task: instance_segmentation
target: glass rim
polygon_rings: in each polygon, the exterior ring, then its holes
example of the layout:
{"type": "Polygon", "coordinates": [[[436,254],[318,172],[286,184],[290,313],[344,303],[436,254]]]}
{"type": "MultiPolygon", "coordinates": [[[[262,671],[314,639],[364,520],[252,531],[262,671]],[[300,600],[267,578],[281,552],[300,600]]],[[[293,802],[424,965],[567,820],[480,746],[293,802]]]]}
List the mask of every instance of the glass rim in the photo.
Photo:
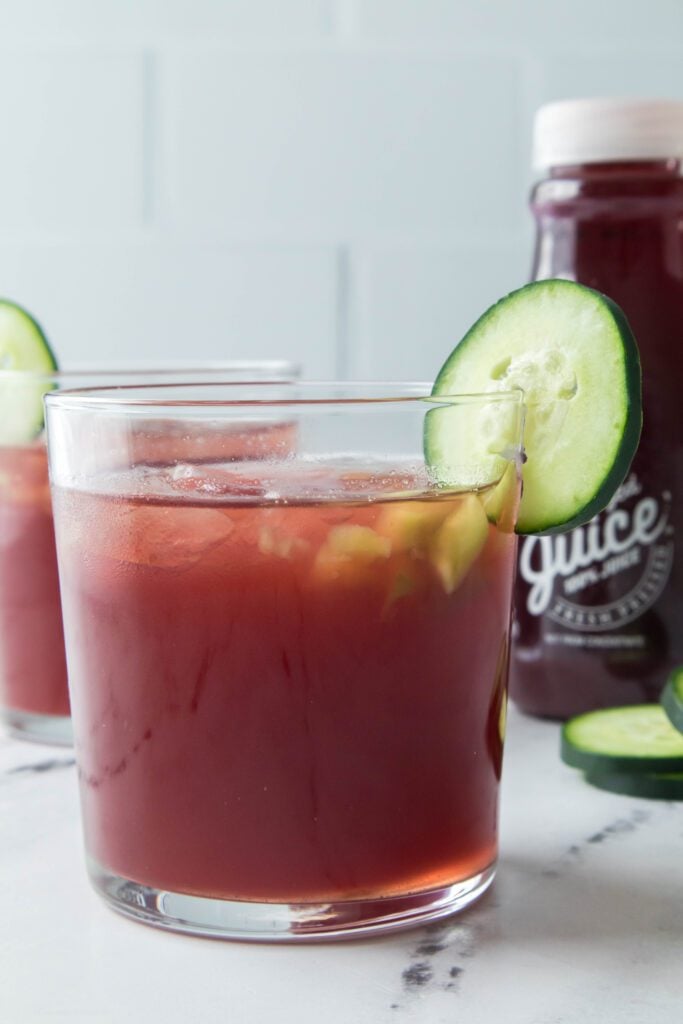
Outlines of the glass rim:
{"type": "Polygon", "coordinates": [[[488,392],[468,392],[432,395],[433,383],[416,381],[380,381],[268,380],[248,381],[214,380],[210,381],[114,385],[98,387],[72,388],[49,392],[45,396],[46,405],[53,407],[97,411],[122,411],[166,410],[177,415],[183,410],[295,407],[311,407],[319,409],[354,406],[363,408],[380,406],[415,405],[422,403],[433,405],[480,404],[494,402],[511,402],[522,406],[525,394],[520,387],[488,392]],[[219,398],[183,397],[184,389],[198,390],[224,388],[227,395],[219,398]],[[283,396],[281,392],[284,387],[300,393],[293,396],[283,396]],[[247,397],[235,396],[240,390],[249,393],[247,397]],[[169,392],[179,393],[179,397],[169,397],[169,392]],[[315,394],[326,390],[328,394],[315,394]]]}

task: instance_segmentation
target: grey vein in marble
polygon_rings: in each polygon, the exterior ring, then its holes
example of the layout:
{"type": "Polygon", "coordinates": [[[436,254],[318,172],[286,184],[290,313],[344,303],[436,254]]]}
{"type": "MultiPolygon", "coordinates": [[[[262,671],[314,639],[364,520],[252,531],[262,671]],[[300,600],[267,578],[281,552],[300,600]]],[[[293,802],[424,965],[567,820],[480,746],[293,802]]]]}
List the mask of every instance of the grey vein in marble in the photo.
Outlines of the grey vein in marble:
{"type": "Polygon", "coordinates": [[[3,774],[4,777],[26,774],[38,774],[75,766],[75,758],[71,757],[69,758],[54,758],[42,761],[19,765],[5,770],[3,774]]]}
{"type": "MultiPolygon", "coordinates": [[[[492,905],[491,897],[487,896],[479,905],[468,910],[468,920],[437,922],[422,929],[421,936],[409,954],[410,962],[400,974],[404,998],[436,991],[454,993],[458,991],[460,980],[466,969],[461,962],[475,955],[482,927],[474,918],[478,914],[485,913],[488,906],[492,905]]],[[[391,1010],[402,1010],[405,1004],[395,1002],[391,1004],[391,1010]]]]}

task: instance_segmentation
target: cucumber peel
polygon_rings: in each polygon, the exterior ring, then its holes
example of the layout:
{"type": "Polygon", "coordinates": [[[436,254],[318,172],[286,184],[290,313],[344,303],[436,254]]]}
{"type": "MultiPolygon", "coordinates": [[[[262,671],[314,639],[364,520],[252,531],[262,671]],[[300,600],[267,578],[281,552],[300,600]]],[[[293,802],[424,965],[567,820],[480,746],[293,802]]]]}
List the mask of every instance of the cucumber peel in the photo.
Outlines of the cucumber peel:
{"type": "Polygon", "coordinates": [[[683,735],[673,728],[660,704],[645,704],[599,710],[574,717],[564,724],[561,735],[561,756],[563,761],[590,774],[615,774],[650,775],[658,773],[683,773],[683,735]]]}
{"type": "Polygon", "coordinates": [[[32,440],[42,429],[44,421],[43,414],[43,395],[53,386],[44,379],[57,371],[57,362],[41,326],[25,309],[10,300],[0,299],[0,408],[2,412],[0,419],[0,443],[8,445],[26,443],[32,440]],[[3,371],[16,371],[16,375],[4,376],[3,371]]]}
{"type": "Polygon", "coordinates": [[[459,453],[478,445],[487,471],[504,472],[506,453],[514,445],[504,413],[509,413],[504,404],[494,405],[495,395],[517,389],[523,390],[526,408],[525,445],[526,457],[517,532],[543,534],[564,531],[586,523],[606,506],[625,477],[638,444],[642,424],[641,371],[637,345],[624,314],[610,299],[580,284],[564,280],[549,280],[531,283],[500,300],[477,321],[448,358],[437,377],[433,390],[434,397],[462,394],[490,394],[493,401],[482,410],[474,406],[467,430],[457,426],[464,419],[429,411],[425,426],[425,456],[437,480],[457,484],[459,453]]]}
{"type": "Polygon", "coordinates": [[[660,698],[661,704],[671,723],[679,732],[683,733],[683,666],[678,666],[671,674],[668,679],[660,698]]]}
{"type": "Polygon", "coordinates": [[[623,795],[650,799],[683,800],[683,772],[673,773],[661,773],[643,774],[600,771],[586,772],[586,782],[595,787],[610,792],[623,795]]]}

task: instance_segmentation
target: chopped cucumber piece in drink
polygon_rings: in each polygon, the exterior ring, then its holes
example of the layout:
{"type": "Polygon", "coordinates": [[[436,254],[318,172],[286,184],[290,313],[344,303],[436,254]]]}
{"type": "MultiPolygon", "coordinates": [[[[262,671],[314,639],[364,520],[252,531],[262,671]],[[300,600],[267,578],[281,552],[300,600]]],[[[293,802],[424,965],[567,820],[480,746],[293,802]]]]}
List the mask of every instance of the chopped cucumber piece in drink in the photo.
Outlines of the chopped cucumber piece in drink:
{"type": "Polygon", "coordinates": [[[361,561],[372,561],[378,558],[388,558],[391,552],[391,545],[388,539],[382,537],[370,527],[359,525],[342,525],[331,528],[328,536],[327,547],[333,555],[341,557],[355,558],[361,561]]]}
{"type": "Polygon", "coordinates": [[[43,396],[50,386],[40,375],[50,376],[57,368],[55,357],[39,324],[25,309],[8,300],[0,300],[0,371],[21,371],[27,376],[6,377],[0,374],[0,444],[26,444],[41,432],[43,425],[43,396]]]}
{"type": "Polygon", "coordinates": [[[505,470],[502,477],[494,487],[484,494],[482,503],[489,521],[496,524],[503,529],[513,530],[518,494],[518,474],[517,467],[510,462],[505,470]]]}
{"type": "Polygon", "coordinates": [[[383,511],[377,523],[377,532],[390,541],[392,550],[403,552],[426,551],[433,535],[451,509],[450,503],[442,502],[409,502],[390,506],[383,511]]]}
{"type": "Polygon", "coordinates": [[[610,299],[584,286],[561,279],[531,283],[499,301],[478,320],[447,359],[434,384],[433,395],[490,394],[492,403],[473,405],[470,418],[456,417],[443,407],[429,411],[425,420],[425,456],[437,480],[452,484],[472,482],[458,479],[460,453],[480,451],[484,484],[502,476],[515,436],[510,403],[496,403],[496,394],[520,388],[524,394],[526,409],[524,440],[526,460],[523,470],[523,489],[517,529],[521,533],[552,533],[582,525],[605,507],[625,477],[638,444],[642,422],[640,361],[636,343],[624,314],[610,299]]]}
{"type": "Polygon", "coordinates": [[[452,594],[463,580],[483,550],[488,536],[489,524],[481,502],[475,495],[467,495],[459,504],[455,511],[451,512],[435,533],[430,545],[430,559],[440,578],[446,593],[452,594]]]}

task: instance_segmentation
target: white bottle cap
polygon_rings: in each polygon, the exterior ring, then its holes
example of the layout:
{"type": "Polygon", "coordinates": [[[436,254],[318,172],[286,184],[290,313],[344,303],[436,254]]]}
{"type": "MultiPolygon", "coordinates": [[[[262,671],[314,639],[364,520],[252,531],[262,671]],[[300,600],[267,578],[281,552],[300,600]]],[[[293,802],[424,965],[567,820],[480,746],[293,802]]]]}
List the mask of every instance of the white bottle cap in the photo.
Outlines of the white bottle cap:
{"type": "Polygon", "coordinates": [[[533,150],[533,167],[537,169],[576,164],[647,159],[683,158],[683,101],[612,98],[567,100],[546,104],[537,111],[534,123],[533,150]]]}

